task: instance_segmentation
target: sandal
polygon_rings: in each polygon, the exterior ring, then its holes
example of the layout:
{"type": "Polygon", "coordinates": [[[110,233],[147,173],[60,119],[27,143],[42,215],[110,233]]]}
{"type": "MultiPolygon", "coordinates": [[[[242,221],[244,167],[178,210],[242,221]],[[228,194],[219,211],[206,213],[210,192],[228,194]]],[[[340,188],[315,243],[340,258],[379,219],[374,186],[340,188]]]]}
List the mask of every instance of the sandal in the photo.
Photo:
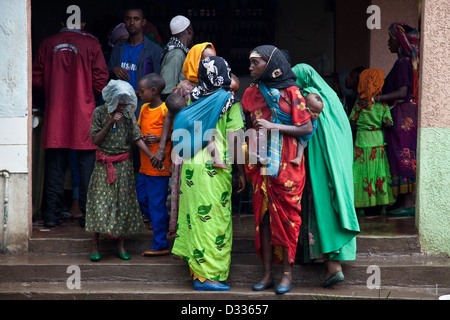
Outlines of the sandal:
{"type": "MultiPolygon", "coordinates": [[[[275,293],[278,294],[284,294],[288,292],[292,289],[293,285],[292,282],[292,278],[289,285],[279,284],[275,289],[275,293]]],[[[291,275],[291,272],[284,272],[284,275],[291,275]]]]}
{"type": "Polygon", "coordinates": [[[322,284],[323,287],[327,288],[332,286],[340,282],[344,281],[344,276],[342,271],[338,271],[326,279],[322,284]]]}

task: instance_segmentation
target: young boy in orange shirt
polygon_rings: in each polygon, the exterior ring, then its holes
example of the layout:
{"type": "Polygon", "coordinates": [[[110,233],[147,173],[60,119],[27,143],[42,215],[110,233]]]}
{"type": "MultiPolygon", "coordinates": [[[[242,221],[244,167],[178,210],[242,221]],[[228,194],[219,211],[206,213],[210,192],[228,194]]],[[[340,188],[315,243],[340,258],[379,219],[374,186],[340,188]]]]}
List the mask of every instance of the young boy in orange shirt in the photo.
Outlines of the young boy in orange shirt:
{"type": "MultiPolygon", "coordinates": [[[[169,254],[167,236],[169,216],[167,210],[166,204],[168,193],[168,185],[171,174],[169,170],[171,163],[171,155],[172,143],[169,138],[166,147],[166,156],[162,168],[154,168],[150,159],[141,153],[141,164],[138,176],[136,182],[136,188],[138,200],[143,213],[152,225],[154,235],[152,245],[150,250],[145,250],[142,254],[145,256],[156,256],[169,254]]],[[[139,85],[139,96],[145,104],[142,106],[138,121],[145,142],[151,151],[156,153],[159,147],[159,143],[163,127],[164,119],[168,111],[166,105],[161,99],[161,93],[165,86],[165,82],[159,74],[153,73],[147,75],[140,80],[139,85]]]]}

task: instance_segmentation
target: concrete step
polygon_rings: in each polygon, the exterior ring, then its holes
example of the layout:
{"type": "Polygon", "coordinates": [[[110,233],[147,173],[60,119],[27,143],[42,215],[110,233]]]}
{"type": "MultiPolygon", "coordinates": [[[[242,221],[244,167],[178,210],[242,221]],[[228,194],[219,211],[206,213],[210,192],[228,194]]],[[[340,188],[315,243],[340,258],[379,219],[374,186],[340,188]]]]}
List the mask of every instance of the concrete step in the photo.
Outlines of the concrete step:
{"type": "MultiPolygon", "coordinates": [[[[395,253],[409,254],[420,253],[420,249],[419,240],[417,235],[381,236],[366,236],[362,235],[357,237],[357,249],[359,253],[370,254],[397,254],[395,253]]],[[[50,238],[33,238],[29,240],[29,252],[39,254],[57,253],[76,254],[82,254],[90,251],[91,242],[91,238],[50,238]]],[[[126,248],[131,253],[140,253],[144,250],[149,249],[154,235],[150,231],[140,235],[132,236],[126,239],[126,248]]],[[[255,248],[254,238],[238,238],[234,237],[233,242],[233,253],[255,253],[255,248]]],[[[116,240],[111,239],[106,236],[101,238],[100,244],[103,251],[110,252],[116,248],[116,240]]]]}
{"type": "MultiPolygon", "coordinates": [[[[388,222],[369,219],[361,221],[361,233],[357,237],[358,253],[367,254],[411,254],[420,253],[419,237],[414,231],[414,219],[399,219],[391,218],[388,222]]],[[[42,254],[51,253],[82,254],[90,251],[91,240],[92,236],[81,228],[75,223],[69,223],[51,229],[43,227],[41,222],[33,225],[32,235],[29,241],[29,252],[42,254]]],[[[251,214],[233,218],[233,253],[255,253],[254,242],[254,218],[251,214]]],[[[153,237],[153,231],[146,229],[142,233],[130,236],[126,240],[127,250],[131,253],[140,253],[150,247],[153,237]]],[[[102,250],[110,252],[116,248],[115,240],[102,234],[101,239],[102,250]]]]}
{"type": "MultiPolygon", "coordinates": [[[[413,228],[413,220],[394,219],[388,222],[369,220],[370,228],[361,223],[362,231],[357,238],[358,250],[357,261],[342,263],[346,280],[330,289],[321,288],[327,270],[322,262],[308,265],[295,265],[293,272],[294,289],[286,295],[275,295],[272,289],[262,292],[254,292],[250,289],[254,283],[258,282],[262,273],[261,260],[255,255],[253,216],[233,218],[234,235],[231,270],[228,282],[232,288],[229,292],[197,292],[193,290],[186,263],[171,256],[155,257],[142,257],[140,253],[150,247],[153,234],[151,229],[127,238],[126,246],[133,259],[124,262],[115,255],[116,241],[106,236],[101,237],[100,247],[102,258],[100,262],[94,263],[89,260],[91,235],[72,222],[48,230],[38,223],[34,224],[28,254],[14,254],[0,255],[0,299],[44,299],[48,300],[89,299],[130,299],[137,300],[146,299],[169,300],[314,300],[359,299],[436,299],[441,295],[450,294],[450,258],[424,255],[420,251],[418,237],[413,228]],[[67,280],[72,275],[69,266],[79,268],[81,289],[67,289],[67,280]],[[379,269],[380,289],[368,289],[373,273],[373,266],[379,269]],[[407,230],[403,230],[406,222],[407,230]]],[[[277,281],[282,275],[281,266],[274,266],[274,277],[277,281]]]]}
{"type": "MultiPolygon", "coordinates": [[[[241,302],[256,304],[269,304],[276,301],[284,301],[283,305],[293,309],[298,308],[299,300],[429,300],[436,300],[448,291],[433,288],[383,287],[379,290],[369,289],[365,286],[352,286],[339,284],[331,288],[295,285],[290,292],[283,295],[277,295],[272,288],[262,292],[254,292],[249,285],[232,285],[230,291],[220,292],[194,291],[191,283],[186,281],[175,284],[148,282],[109,282],[82,282],[80,289],[69,289],[65,282],[39,283],[0,283],[0,300],[128,300],[158,300],[158,304],[165,306],[163,302],[177,300],[182,303],[175,304],[168,302],[171,308],[177,308],[173,312],[181,314],[181,308],[189,304],[205,306],[205,301],[215,300],[214,304],[225,312],[225,306],[219,303],[225,301],[234,305],[241,302]],[[294,306],[284,304],[289,301],[297,302],[294,306]]],[[[172,309],[166,309],[169,313],[172,309]]]]}
{"type": "MultiPolygon", "coordinates": [[[[24,255],[5,255],[0,258],[0,283],[40,283],[65,282],[70,275],[66,272],[69,266],[79,266],[81,281],[92,282],[160,282],[168,284],[174,284],[185,282],[189,277],[189,271],[186,263],[171,256],[153,257],[143,257],[137,254],[132,256],[131,260],[123,261],[114,255],[102,255],[101,262],[90,262],[88,254],[79,255],[41,254],[28,254],[24,255]]],[[[434,256],[419,255],[389,256],[358,255],[357,260],[343,263],[343,269],[346,279],[345,283],[354,286],[366,286],[369,278],[375,272],[368,267],[377,266],[379,270],[380,285],[385,286],[437,288],[450,288],[450,258],[434,256]]],[[[241,284],[251,285],[259,281],[262,272],[261,261],[254,255],[233,255],[228,283],[232,285],[241,284]]],[[[320,263],[308,265],[295,265],[293,272],[293,283],[299,285],[320,287],[321,283],[325,277],[326,270],[324,265],[320,263]]],[[[278,279],[281,275],[281,266],[274,266],[274,278],[278,279]]]]}

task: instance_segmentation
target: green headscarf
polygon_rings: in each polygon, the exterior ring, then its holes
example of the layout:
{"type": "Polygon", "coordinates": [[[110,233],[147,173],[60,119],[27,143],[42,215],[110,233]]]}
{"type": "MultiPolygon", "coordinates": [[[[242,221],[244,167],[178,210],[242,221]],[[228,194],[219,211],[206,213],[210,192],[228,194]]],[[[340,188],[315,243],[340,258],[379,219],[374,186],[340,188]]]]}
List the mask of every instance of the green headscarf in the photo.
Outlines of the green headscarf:
{"type": "Polygon", "coordinates": [[[319,231],[320,244],[322,253],[329,253],[330,260],[356,260],[356,236],[360,230],[354,206],[354,191],[352,167],[353,163],[353,145],[351,128],[348,119],[341,103],[336,93],[312,67],[306,64],[299,64],[292,68],[297,77],[297,82],[306,94],[315,93],[320,95],[324,103],[323,110],[319,117],[316,131],[309,143],[309,161],[311,181],[316,215],[319,231]]]}

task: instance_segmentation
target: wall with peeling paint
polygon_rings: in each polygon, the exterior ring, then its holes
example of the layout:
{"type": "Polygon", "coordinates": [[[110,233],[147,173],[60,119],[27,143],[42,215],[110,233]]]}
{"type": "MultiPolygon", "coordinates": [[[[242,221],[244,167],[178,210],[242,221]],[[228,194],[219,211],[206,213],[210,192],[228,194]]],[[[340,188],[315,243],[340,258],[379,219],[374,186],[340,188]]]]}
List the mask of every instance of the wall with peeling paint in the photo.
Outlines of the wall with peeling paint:
{"type": "Polygon", "coordinates": [[[0,248],[2,252],[25,252],[28,247],[28,238],[30,225],[29,204],[29,197],[30,191],[28,175],[29,171],[28,148],[31,144],[29,142],[28,118],[29,100],[29,43],[28,24],[29,0],[2,0],[0,14],[0,42],[2,46],[0,53],[0,227],[0,248]]]}

